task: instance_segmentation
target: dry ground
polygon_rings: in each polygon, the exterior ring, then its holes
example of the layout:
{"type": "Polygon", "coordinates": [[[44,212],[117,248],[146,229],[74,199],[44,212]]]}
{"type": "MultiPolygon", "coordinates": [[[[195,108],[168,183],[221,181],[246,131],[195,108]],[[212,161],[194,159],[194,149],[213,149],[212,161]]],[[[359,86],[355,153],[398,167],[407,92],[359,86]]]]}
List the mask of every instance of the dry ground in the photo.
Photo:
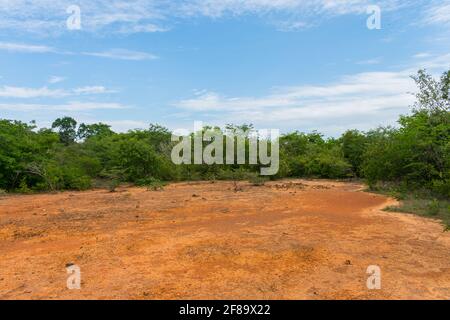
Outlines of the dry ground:
{"type": "Polygon", "coordinates": [[[171,184],[162,191],[149,191],[139,188],[124,188],[113,194],[103,190],[40,195],[0,197],[0,299],[293,299],[450,299],[450,233],[443,233],[443,228],[438,222],[410,215],[383,212],[379,209],[395,202],[382,196],[362,192],[360,184],[298,180],[270,183],[259,188],[242,182],[243,191],[235,193],[232,182],[171,184]],[[66,289],[66,266],[69,262],[80,266],[82,274],[82,290],[66,289]],[[368,265],[379,265],[382,271],[382,290],[368,290],[366,286],[368,265]]]}

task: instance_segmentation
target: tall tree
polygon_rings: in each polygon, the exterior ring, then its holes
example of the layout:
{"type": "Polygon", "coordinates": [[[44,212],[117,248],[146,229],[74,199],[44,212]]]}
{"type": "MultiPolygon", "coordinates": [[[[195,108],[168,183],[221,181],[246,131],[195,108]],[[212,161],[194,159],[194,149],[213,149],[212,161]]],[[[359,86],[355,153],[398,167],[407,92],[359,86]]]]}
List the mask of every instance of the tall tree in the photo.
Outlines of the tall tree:
{"type": "Polygon", "coordinates": [[[60,135],[60,140],[63,144],[68,145],[75,142],[76,137],[77,133],[76,129],[77,123],[73,118],[69,117],[62,117],[64,118],[59,118],[54,121],[52,125],[52,129],[58,129],[59,137],[60,135]]]}

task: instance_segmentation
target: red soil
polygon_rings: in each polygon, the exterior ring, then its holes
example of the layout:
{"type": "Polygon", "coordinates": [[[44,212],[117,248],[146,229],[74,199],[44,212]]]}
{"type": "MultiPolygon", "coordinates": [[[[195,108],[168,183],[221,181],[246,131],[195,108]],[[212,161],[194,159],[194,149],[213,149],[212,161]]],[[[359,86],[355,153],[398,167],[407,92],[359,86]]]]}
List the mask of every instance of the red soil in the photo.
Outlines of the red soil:
{"type": "Polygon", "coordinates": [[[0,299],[438,299],[450,299],[450,233],[443,233],[443,228],[438,222],[411,215],[382,212],[382,208],[396,201],[361,191],[361,184],[299,180],[269,183],[259,188],[242,182],[242,192],[235,192],[232,182],[171,184],[162,191],[150,191],[138,188],[124,188],[115,193],[105,191],[69,192],[57,194],[0,197],[0,299]],[[65,267],[70,262],[82,268],[82,290],[68,290],[66,286],[67,273],[65,267]],[[370,264],[381,267],[382,290],[368,290],[366,269],[370,264]]]}

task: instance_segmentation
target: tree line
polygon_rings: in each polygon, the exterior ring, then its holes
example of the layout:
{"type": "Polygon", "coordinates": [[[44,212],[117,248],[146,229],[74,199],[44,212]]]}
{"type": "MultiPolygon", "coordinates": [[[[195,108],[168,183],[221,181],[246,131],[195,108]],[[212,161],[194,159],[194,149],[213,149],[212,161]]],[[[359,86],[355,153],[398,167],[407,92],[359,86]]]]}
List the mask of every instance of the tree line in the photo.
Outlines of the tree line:
{"type": "MultiPolygon", "coordinates": [[[[35,124],[12,120],[0,120],[0,189],[15,192],[50,191],[71,189],[84,190],[97,186],[114,185],[124,182],[145,185],[166,181],[228,179],[248,179],[257,177],[261,165],[207,165],[191,164],[175,165],[171,159],[171,151],[174,145],[171,141],[172,132],[160,125],[152,124],[146,130],[132,130],[125,133],[115,133],[107,124],[78,124],[75,119],[65,117],[54,120],[51,128],[37,128],[35,124]]],[[[381,127],[365,132],[350,129],[338,138],[326,138],[318,132],[304,133],[297,131],[282,135],[280,139],[280,166],[278,174],[271,179],[297,177],[344,179],[356,178],[365,180],[373,187],[388,182],[405,188],[424,189],[443,197],[450,197],[450,71],[444,73],[439,79],[435,79],[422,69],[414,78],[419,89],[410,115],[400,116],[397,127],[381,127]]],[[[225,134],[252,131],[253,125],[228,125],[225,129],[215,128],[225,134]]]]}

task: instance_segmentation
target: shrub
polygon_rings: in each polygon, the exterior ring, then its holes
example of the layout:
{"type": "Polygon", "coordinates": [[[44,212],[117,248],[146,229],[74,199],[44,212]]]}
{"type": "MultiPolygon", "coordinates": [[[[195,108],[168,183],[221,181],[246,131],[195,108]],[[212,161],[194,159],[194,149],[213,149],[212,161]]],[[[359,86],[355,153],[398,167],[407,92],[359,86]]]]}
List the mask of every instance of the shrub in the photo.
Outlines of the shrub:
{"type": "Polygon", "coordinates": [[[151,177],[147,177],[149,178],[140,179],[136,181],[136,185],[139,186],[143,187],[147,187],[147,190],[155,191],[159,190],[163,190],[163,189],[166,184],[166,183],[161,181],[158,179],[151,177]]]}
{"type": "Polygon", "coordinates": [[[248,181],[254,186],[264,186],[268,179],[267,177],[261,176],[257,173],[248,173],[248,181]]]}
{"type": "Polygon", "coordinates": [[[111,193],[116,191],[116,188],[120,185],[120,181],[117,179],[113,179],[109,182],[108,187],[108,189],[111,193]]]}
{"type": "Polygon", "coordinates": [[[431,215],[432,216],[436,216],[439,214],[440,210],[440,205],[438,200],[436,199],[434,199],[428,203],[427,208],[427,214],[431,215]]]}
{"type": "Polygon", "coordinates": [[[32,191],[28,186],[25,178],[23,178],[20,183],[19,186],[20,187],[16,190],[18,193],[27,194],[31,193],[32,191]]]}
{"type": "Polygon", "coordinates": [[[78,177],[73,177],[68,181],[66,183],[66,189],[81,190],[79,191],[91,189],[92,185],[92,181],[90,177],[88,176],[76,176],[78,177]]]}

